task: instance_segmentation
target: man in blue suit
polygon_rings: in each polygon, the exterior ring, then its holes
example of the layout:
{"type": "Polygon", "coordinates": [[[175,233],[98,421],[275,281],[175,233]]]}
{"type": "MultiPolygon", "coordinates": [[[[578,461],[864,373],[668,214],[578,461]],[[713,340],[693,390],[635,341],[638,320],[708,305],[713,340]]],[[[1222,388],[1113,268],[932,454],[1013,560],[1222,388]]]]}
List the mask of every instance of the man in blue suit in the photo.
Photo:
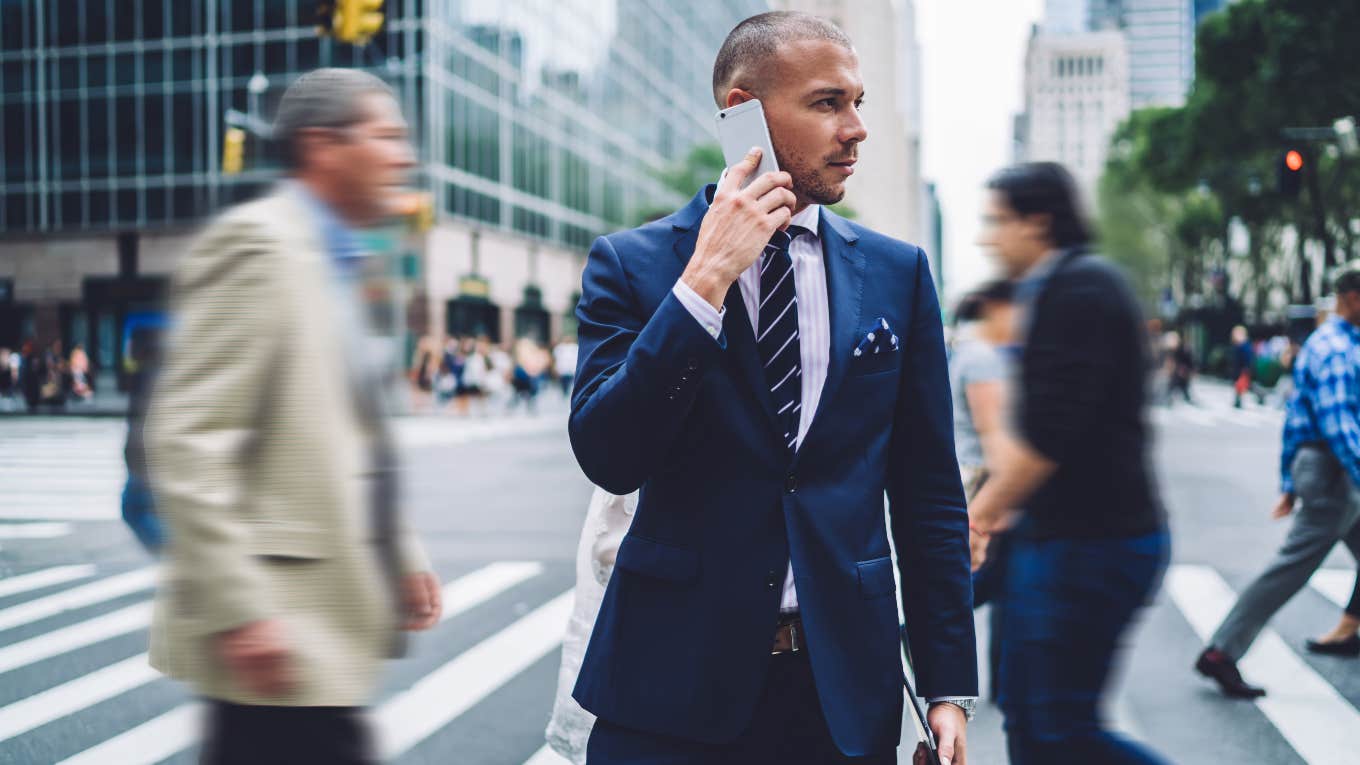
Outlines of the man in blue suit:
{"type": "Polygon", "coordinates": [[[889,527],[901,577],[901,598],[918,689],[931,703],[929,718],[945,762],[965,763],[964,731],[977,686],[965,507],[952,441],[951,409],[940,314],[924,252],[857,225],[822,207],[840,201],[867,134],[858,112],[864,91],[854,50],[841,29],[818,17],[784,12],[751,17],[732,30],[714,64],[714,95],[722,109],[756,97],[762,101],[781,172],[764,174],[742,187],[758,165],[758,149],[669,218],[596,240],[585,269],[579,316],[580,360],[570,422],[572,447],[588,478],[619,495],[641,489],[640,505],[621,547],[573,696],[599,719],[588,746],[591,765],[623,763],[893,763],[902,725],[903,696],[897,601],[889,527]]]}

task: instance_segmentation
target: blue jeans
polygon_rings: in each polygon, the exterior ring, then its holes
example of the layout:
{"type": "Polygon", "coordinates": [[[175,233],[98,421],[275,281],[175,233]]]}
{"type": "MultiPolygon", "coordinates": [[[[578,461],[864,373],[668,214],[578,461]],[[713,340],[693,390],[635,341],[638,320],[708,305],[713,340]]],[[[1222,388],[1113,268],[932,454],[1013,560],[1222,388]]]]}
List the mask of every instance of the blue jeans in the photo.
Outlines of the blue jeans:
{"type": "Polygon", "coordinates": [[[121,510],[124,521],[147,551],[154,555],[159,553],[165,542],[165,535],[160,517],[156,514],[154,498],[149,486],[143,478],[130,474],[122,494],[121,510]]]}
{"type": "Polygon", "coordinates": [[[1011,765],[1094,764],[1109,765],[1165,763],[1158,755],[1104,728],[1098,715],[1099,700],[1113,664],[1120,637],[1160,582],[1170,550],[1166,531],[1138,537],[1109,539],[1013,539],[1001,606],[1000,705],[1004,713],[1011,765]]]}

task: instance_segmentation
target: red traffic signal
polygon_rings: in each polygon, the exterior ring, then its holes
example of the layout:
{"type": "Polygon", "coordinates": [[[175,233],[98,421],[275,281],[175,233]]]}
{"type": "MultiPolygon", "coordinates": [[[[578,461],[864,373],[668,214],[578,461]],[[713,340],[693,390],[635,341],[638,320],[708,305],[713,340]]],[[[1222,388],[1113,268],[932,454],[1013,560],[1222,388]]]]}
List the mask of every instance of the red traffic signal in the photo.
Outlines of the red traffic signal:
{"type": "Polygon", "coordinates": [[[1287,169],[1293,172],[1298,172],[1303,168],[1304,162],[1302,154],[1296,150],[1289,150],[1285,156],[1285,165],[1287,169]]]}

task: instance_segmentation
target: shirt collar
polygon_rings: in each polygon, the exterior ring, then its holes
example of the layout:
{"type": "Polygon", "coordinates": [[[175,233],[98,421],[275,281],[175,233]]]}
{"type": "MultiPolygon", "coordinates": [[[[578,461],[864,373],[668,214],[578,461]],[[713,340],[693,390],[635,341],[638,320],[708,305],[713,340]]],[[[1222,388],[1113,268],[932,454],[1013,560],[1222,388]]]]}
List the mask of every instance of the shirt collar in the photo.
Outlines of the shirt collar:
{"type": "Polygon", "coordinates": [[[1360,344],[1360,328],[1339,316],[1334,315],[1329,318],[1329,321],[1335,324],[1337,329],[1342,332],[1354,343],[1360,344]]]}
{"type": "Polygon", "coordinates": [[[351,265],[366,254],[357,232],[337,214],[332,207],[318,197],[304,184],[299,181],[288,181],[290,185],[311,211],[321,232],[323,243],[328,253],[339,262],[345,265],[351,265]]]}
{"type": "Polygon", "coordinates": [[[1021,277],[1019,281],[1023,282],[1038,281],[1046,278],[1055,270],[1062,254],[1063,250],[1050,250],[1028,269],[1021,277]]]}

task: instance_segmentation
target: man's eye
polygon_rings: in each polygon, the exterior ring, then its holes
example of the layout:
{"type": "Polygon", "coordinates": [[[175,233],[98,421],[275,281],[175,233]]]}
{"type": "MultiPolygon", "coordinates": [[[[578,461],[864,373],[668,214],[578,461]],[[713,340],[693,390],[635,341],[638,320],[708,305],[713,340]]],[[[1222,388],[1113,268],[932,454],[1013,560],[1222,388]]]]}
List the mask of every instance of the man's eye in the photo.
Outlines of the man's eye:
{"type": "Polygon", "coordinates": [[[836,98],[827,98],[821,100],[816,103],[819,105],[834,108],[836,104],[836,98]]]}

